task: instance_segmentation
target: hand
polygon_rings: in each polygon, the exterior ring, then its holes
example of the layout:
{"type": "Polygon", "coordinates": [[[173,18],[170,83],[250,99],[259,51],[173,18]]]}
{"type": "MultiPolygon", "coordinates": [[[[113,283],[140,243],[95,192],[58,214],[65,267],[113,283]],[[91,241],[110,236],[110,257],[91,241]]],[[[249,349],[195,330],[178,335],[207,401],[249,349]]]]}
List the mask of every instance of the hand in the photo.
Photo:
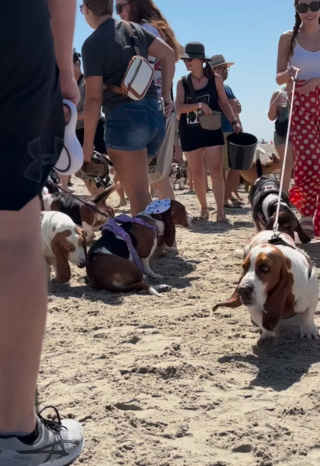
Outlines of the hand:
{"type": "Polygon", "coordinates": [[[234,132],[237,134],[238,134],[243,132],[243,129],[240,123],[236,123],[233,127],[234,132]]]}
{"type": "Polygon", "coordinates": [[[172,98],[170,98],[163,101],[164,103],[164,113],[166,117],[169,117],[173,111],[174,107],[174,105],[171,99],[172,98]]]}
{"type": "Polygon", "coordinates": [[[93,144],[90,144],[84,143],[83,148],[83,153],[84,161],[90,163],[92,158],[94,148],[93,144]]]}
{"type": "Polygon", "coordinates": [[[288,67],[287,72],[288,76],[292,79],[295,79],[296,78],[298,73],[301,71],[300,69],[293,66],[289,66],[291,67],[288,67]]]}
{"type": "Polygon", "coordinates": [[[305,82],[301,87],[297,87],[296,90],[299,93],[303,94],[307,94],[314,91],[320,84],[320,78],[314,78],[305,82]]]}
{"type": "Polygon", "coordinates": [[[201,101],[200,107],[200,111],[202,111],[204,115],[212,115],[212,110],[206,103],[202,102],[201,101]]]}
{"type": "Polygon", "coordinates": [[[75,80],[72,72],[60,72],[60,83],[61,91],[63,99],[67,99],[71,101],[75,105],[77,105],[80,99],[80,95],[78,86],[75,80]]]}

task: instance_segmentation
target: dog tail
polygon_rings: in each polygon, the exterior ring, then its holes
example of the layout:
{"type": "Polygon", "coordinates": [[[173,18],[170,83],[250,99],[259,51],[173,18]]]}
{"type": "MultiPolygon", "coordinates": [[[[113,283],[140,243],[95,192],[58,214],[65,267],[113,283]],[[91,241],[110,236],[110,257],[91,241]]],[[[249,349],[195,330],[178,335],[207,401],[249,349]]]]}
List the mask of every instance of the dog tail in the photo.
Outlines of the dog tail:
{"type": "Polygon", "coordinates": [[[140,282],[136,283],[124,286],[112,286],[111,288],[109,283],[109,290],[112,291],[120,292],[139,291],[145,291],[151,295],[153,295],[157,297],[161,297],[161,295],[150,285],[144,282],[140,282]]]}
{"type": "Polygon", "coordinates": [[[256,167],[257,175],[258,179],[262,177],[263,175],[263,168],[261,162],[260,156],[260,152],[258,149],[256,152],[256,167]]]}

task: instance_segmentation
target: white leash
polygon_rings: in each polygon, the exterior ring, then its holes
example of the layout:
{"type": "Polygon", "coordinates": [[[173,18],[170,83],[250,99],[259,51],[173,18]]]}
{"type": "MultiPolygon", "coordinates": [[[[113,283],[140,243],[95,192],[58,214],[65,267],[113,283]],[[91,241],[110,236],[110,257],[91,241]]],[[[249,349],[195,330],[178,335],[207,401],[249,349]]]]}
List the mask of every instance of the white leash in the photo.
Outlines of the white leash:
{"type": "Polygon", "coordinates": [[[281,196],[283,185],[285,170],[287,155],[290,136],[290,131],[292,118],[294,98],[295,97],[296,83],[297,76],[299,71],[297,71],[293,82],[292,97],[290,107],[288,125],[288,129],[286,137],[286,142],[285,146],[284,157],[282,166],[280,182],[280,188],[277,206],[275,221],[273,229],[273,234],[277,235],[279,223],[278,225],[281,201],[281,196]]]}

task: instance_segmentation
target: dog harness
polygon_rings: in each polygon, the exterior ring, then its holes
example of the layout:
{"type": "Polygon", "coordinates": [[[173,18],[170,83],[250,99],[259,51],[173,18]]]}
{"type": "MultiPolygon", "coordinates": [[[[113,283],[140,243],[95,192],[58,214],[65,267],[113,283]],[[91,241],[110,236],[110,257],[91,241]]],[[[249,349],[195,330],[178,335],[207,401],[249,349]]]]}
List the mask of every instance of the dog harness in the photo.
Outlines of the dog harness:
{"type": "MultiPolygon", "coordinates": [[[[262,225],[265,226],[267,221],[262,209],[262,204],[265,198],[271,194],[279,196],[279,192],[280,188],[278,181],[274,179],[274,180],[267,177],[260,177],[254,184],[252,192],[250,193],[249,200],[252,206],[253,213],[253,217],[258,218],[262,225]]],[[[286,193],[282,190],[281,197],[282,201],[287,205],[289,205],[289,199],[286,193]]],[[[276,201],[272,202],[275,203],[276,201]]]]}
{"type": "Polygon", "coordinates": [[[118,223],[133,223],[141,225],[153,230],[158,237],[159,231],[157,225],[152,225],[147,222],[141,218],[137,217],[130,217],[126,215],[121,215],[115,218],[110,218],[108,222],[102,226],[102,232],[107,230],[122,238],[125,241],[132,256],[133,261],[140,269],[144,274],[145,271],[139,256],[134,246],[133,245],[131,237],[118,223]]]}

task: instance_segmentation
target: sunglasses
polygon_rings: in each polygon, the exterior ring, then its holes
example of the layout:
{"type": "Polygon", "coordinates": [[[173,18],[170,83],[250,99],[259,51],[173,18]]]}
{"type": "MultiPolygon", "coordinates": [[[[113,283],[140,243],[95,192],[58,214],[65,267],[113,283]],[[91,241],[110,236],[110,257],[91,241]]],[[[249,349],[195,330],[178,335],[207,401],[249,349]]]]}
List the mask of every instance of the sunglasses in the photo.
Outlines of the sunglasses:
{"type": "Polygon", "coordinates": [[[305,3],[297,4],[296,7],[297,11],[301,14],[307,13],[309,9],[313,12],[318,12],[320,9],[320,2],[318,1],[314,1],[309,4],[305,3]]]}
{"type": "Polygon", "coordinates": [[[229,71],[230,69],[230,67],[226,66],[228,67],[224,66],[217,66],[219,67],[214,67],[214,69],[222,71],[229,71]]]}
{"type": "Polygon", "coordinates": [[[193,58],[187,58],[182,60],[185,62],[189,62],[190,64],[193,60],[193,58]]]}
{"type": "Polygon", "coordinates": [[[116,14],[118,14],[118,15],[122,13],[124,7],[130,3],[131,2],[128,2],[124,4],[116,4],[115,6],[116,14]]]}

